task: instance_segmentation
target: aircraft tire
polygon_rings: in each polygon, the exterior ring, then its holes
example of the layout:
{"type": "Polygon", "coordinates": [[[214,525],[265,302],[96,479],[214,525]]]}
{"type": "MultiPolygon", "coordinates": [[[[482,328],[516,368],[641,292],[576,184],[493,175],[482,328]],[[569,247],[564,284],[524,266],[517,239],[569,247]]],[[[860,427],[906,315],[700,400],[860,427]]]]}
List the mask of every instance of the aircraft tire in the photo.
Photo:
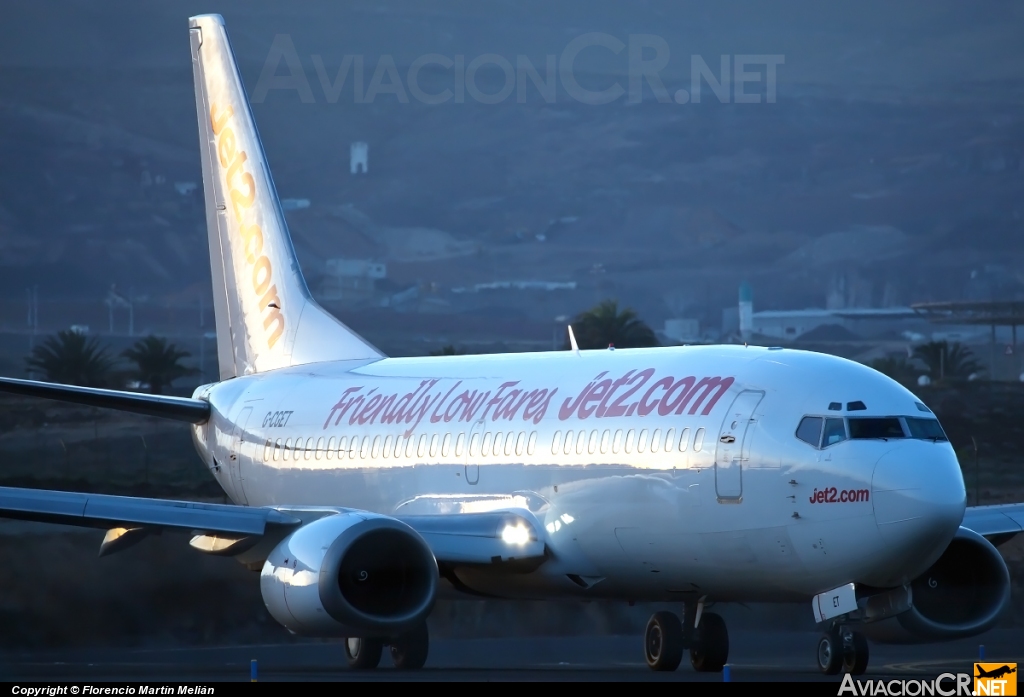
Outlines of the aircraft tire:
{"type": "Polygon", "coordinates": [[[843,667],[843,644],[841,635],[837,629],[830,629],[821,636],[817,645],[817,663],[820,671],[826,675],[837,675],[843,667]]]}
{"type": "Polygon", "coordinates": [[[860,632],[853,632],[851,635],[851,641],[845,648],[843,659],[843,669],[847,672],[853,675],[862,675],[866,670],[869,659],[869,648],[866,638],[860,632]]]}
{"type": "Polygon", "coordinates": [[[427,660],[429,649],[429,632],[425,622],[421,622],[417,627],[393,639],[390,646],[390,653],[396,669],[401,670],[417,670],[422,668],[427,660]]]}
{"type": "Polygon", "coordinates": [[[704,613],[701,619],[694,642],[690,650],[692,667],[699,672],[720,672],[728,661],[729,647],[728,631],[724,619],[716,613],[704,613]]]}
{"type": "Polygon", "coordinates": [[[377,668],[381,659],[383,648],[383,641],[375,638],[360,638],[353,637],[345,639],[344,643],[347,662],[349,667],[354,670],[369,670],[377,668]]]}
{"type": "Polygon", "coordinates": [[[668,611],[659,611],[650,618],[645,632],[644,645],[645,658],[649,667],[656,671],[673,671],[677,669],[682,659],[684,648],[684,641],[682,625],[678,615],[668,611]]]}

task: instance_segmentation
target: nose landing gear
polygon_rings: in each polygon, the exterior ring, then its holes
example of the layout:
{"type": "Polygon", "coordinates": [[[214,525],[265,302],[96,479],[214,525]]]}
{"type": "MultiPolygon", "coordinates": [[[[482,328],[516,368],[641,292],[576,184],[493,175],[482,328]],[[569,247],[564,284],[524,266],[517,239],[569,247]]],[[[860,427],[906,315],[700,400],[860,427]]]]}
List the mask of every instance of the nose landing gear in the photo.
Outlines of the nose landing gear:
{"type": "Polygon", "coordinates": [[[867,641],[861,633],[852,631],[847,627],[832,626],[824,633],[819,640],[817,648],[817,658],[818,666],[822,673],[828,675],[836,675],[842,670],[856,676],[865,673],[868,664],[869,652],[867,641]]]}
{"type": "Polygon", "coordinates": [[[727,628],[723,619],[718,614],[701,612],[702,604],[687,603],[685,607],[685,621],[681,622],[677,615],[668,611],[661,611],[654,614],[649,621],[645,632],[644,647],[645,657],[650,669],[658,671],[674,671],[678,666],[686,649],[690,650],[691,664],[697,672],[720,672],[728,660],[729,645],[727,628]]]}

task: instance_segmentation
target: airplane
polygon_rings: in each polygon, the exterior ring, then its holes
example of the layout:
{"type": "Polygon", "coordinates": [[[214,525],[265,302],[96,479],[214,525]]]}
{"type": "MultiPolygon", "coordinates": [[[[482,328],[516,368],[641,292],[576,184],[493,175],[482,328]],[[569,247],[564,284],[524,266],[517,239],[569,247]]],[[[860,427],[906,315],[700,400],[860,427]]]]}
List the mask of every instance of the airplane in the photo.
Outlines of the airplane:
{"type": "Polygon", "coordinates": [[[974,677],[983,678],[1000,678],[1006,675],[1011,674],[1016,672],[1016,667],[1012,668],[1008,665],[1004,665],[991,671],[987,671],[977,665],[977,675],[974,677]]]}
{"type": "Polygon", "coordinates": [[[262,597],[272,617],[295,634],[343,639],[346,662],[355,669],[377,668],[386,646],[398,669],[419,669],[429,657],[427,619],[438,596],[665,603],[680,609],[653,613],[642,640],[645,662],[656,671],[676,670],[687,650],[695,671],[720,672],[730,657],[727,626],[712,605],[733,602],[806,602],[823,629],[814,654],[822,673],[864,673],[869,659],[868,641],[929,642],[972,636],[992,628],[1010,599],[1010,574],[996,547],[1024,530],[1024,504],[967,507],[964,480],[954,451],[933,412],[909,390],[874,370],[842,358],[783,348],[728,345],[611,350],[573,350],[525,354],[389,358],[321,308],[305,285],[222,17],[202,14],[189,21],[215,308],[219,381],[198,387],[190,399],[2,378],[2,391],[164,417],[189,424],[198,455],[233,503],[218,504],[0,487],[0,516],[106,529],[99,555],[118,553],[157,531],[181,531],[200,552],[234,558],[259,574],[262,597]]]}

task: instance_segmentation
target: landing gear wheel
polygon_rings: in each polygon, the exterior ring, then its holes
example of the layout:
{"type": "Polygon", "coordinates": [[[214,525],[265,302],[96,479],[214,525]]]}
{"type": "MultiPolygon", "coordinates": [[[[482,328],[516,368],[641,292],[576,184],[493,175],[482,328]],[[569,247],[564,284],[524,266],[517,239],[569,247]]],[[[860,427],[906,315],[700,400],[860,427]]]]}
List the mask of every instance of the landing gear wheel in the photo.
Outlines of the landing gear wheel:
{"type": "Polygon", "coordinates": [[[704,613],[697,629],[695,638],[690,650],[692,667],[699,672],[720,672],[728,661],[729,645],[728,632],[724,621],[719,614],[712,613],[704,613]]]}
{"type": "Polygon", "coordinates": [[[383,643],[380,639],[370,638],[353,638],[345,639],[345,652],[349,668],[357,670],[367,670],[377,668],[381,659],[383,648],[383,643]]]}
{"type": "Polygon", "coordinates": [[[396,669],[401,670],[417,670],[423,667],[427,659],[429,647],[429,633],[426,623],[422,622],[415,628],[391,640],[390,653],[396,669]]]}
{"type": "Polygon", "coordinates": [[[674,671],[680,664],[684,650],[683,645],[683,630],[679,617],[670,611],[659,611],[650,618],[645,631],[644,650],[647,663],[652,670],[659,671],[674,671]]]}
{"type": "Polygon", "coordinates": [[[839,673],[843,664],[843,644],[842,639],[837,629],[831,629],[822,635],[817,645],[817,659],[818,667],[824,675],[835,675],[839,673]]]}
{"type": "Polygon", "coordinates": [[[843,664],[843,669],[847,672],[853,675],[861,675],[865,673],[868,664],[869,656],[869,650],[867,641],[863,635],[857,632],[852,632],[848,641],[844,647],[843,664]]]}

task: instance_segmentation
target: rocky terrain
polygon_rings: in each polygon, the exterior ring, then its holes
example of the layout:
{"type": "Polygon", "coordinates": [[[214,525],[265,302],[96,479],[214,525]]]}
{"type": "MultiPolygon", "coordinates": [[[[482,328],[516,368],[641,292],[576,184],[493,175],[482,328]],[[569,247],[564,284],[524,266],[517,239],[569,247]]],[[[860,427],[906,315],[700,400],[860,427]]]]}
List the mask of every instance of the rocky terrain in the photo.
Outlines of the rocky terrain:
{"type": "MultiPolygon", "coordinates": [[[[269,4],[225,3],[224,11],[249,93],[256,96],[276,35],[287,32],[309,90],[265,90],[253,106],[281,196],[311,202],[288,213],[300,260],[314,290],[331,309],[393,353],[423,353],[435,342],[469,341],[545,347],[555,320],[611,296],[635,307],[656,327],[665,317],[690,316],[717,328],[742,279],[753,283],[757,309],[820,306],[837,283],[849,288],[844,301],[863,307],[967,298],[1013,297],[1023,289],[1015,271],[1022,253],[1024,170],[1024,57],[1017,39],[1024,17],[1015,5],[968,11],[954,3],[913,3],[898,10],[873,4],[826,12],[810,2],[789,2],[785,12],[746,2],[711,9],[695,3],[648,2],[635,9],[612,3],[497,3],[486,11],[458,2],[418,3],[395,0],[381,3],[311,3],[298,13],[269,4]],[[699,55],[719,74],[719,54],[781,54],[775,103],[722,103],[705,88],[702,103],[660,103],[648,86],[638,104],[625,97],[601,106],[579,103],[560,84],[550,102],[530,82],[496,105],[470,98],[433,105],[383,92],[367,99],[372,76],[387,56],[405,85],[408,67],[420,55],[500,55],[516,65],[521,54],[544,73],[544,61],[590,30],[619,38],[651,33],[664,39],[671,53],[662,77],[669,94],[691,87],[690,56],[699,55]],[[341,257],[382,261],[389,270],[373,296],[331,300],[323,260],[341,257]],[[336,90],[333,81],[345,55],[363,57],[363,91],[357,95],[352,72],[336,90]],[[479,284],[522,280],[569,284],[558,290],[474,289],[479,284]],[[349,174],[349,143],[369,142],[369,173],[349,174]],[[401,330],[422,314],[431,326],[411,338],[401,330]],[[478,339],[471,328],[483,316],[496,330],[478,339]]],[[[144,10],[122,1],[96,8],[68,3],[54,16],[18,0],[9,9],[0,52],[0,302],[0,331],[25,329],[25,287],[39,285],[41,332],[80,323],[107,332],[110,284],[136,299],[136,331],[198,337],[201,301],[210,307],[207,251],[200,176],[186,23],[191,3],[144,10]]],[[[626,54],[593,47],[580,53],[575,68],[586,86],[628,83],[626,54]]],[[[483,94],[499,93],[505,75],[491,64],[473,78],[483,94]]],[[[420,84],[430,94],[454,87],[453,74],[423,69],[420,84]]],[[[115,319],[115,334],[127,329],[123,310],[115,319]]],[[[747,87],[768,100],[764,82],[747,87]]]]}

